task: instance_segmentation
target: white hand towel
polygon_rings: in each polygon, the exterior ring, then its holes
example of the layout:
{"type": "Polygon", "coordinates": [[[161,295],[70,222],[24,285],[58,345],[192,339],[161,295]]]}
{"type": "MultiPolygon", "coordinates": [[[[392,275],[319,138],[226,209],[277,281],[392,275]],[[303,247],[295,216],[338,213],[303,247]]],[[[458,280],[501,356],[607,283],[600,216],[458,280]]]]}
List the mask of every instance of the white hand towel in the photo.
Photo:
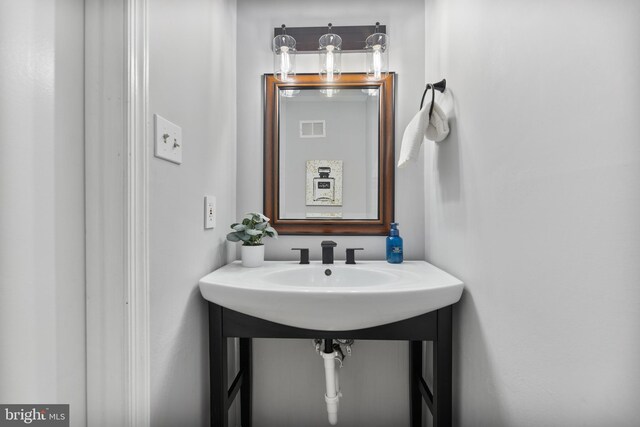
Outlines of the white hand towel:
{"type": "Polygon", "coordinates": [[[446,114],[437,103],[434,102],[434,106],[431,118],[425,131],[425,137],[429,140],[436,142],[440,142],[446,138],[449,133],[448,118],[446,114]]]}
{"type": "Polygon", "coordinates": [[[435,102],[430,121],[429,118],[429,111],[431,107],[431,101],[424,104],[422,109],[418,112],[410,122],[404,132],[398,164],[398,168],[402,168],[407,166],[410,160],[415,160],[417,157],[424,138],[437,142],[442,141],[449,134],[448,118],[444,112],[435,102]]]}

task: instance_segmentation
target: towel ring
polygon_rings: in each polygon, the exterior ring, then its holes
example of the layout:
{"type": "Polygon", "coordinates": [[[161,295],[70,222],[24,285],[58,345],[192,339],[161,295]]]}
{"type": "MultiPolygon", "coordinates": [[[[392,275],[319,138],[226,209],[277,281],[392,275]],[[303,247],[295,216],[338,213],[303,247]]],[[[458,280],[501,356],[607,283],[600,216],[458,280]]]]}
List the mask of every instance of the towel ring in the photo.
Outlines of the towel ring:
{"type": "Polygon", "coordinates": [[[423,105],[425,97],[429,89],[432,89],[432,99],[430,108],[429,113],[429,122],[433,112],[435,96],[435,92],[436,90],[442,93],[446,88],[446,79],[444,79],[439,82],[435,83],[428,83],[423,93],[420,105],[420,110],[422,110],[423,105]]]}

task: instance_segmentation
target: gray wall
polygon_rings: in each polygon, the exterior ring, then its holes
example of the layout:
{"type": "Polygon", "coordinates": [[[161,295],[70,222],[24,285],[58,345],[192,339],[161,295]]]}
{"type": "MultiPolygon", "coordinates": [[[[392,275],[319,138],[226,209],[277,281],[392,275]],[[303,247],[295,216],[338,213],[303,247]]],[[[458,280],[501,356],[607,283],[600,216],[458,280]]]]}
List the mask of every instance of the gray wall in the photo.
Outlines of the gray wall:
{"type": "MultiPolygon", "coordinates": [[[[390,7],[387,1],[359,1],[347,2],[334,0],[318,3],[289,0],[243,0],[238,3],[238,32],[237,49],[238,89],[237,93],[238,135],[237,213],[262,209],[262,74],[272,72],[272,55],[270,46],[273,28],[284,23],[291,26],[352,25],[369,24],[379,21],[387,24],[391,39],[390,68],[398,73],[396,113],[396,156],[403,130],[417,110],[424,83],[424,3],[420,0],[402,2],[402,7],[390,7]]],[[[308,340],[256,340],[254,346],[255,388],[254,411],[262,426],[325,426],[324,379],[321,358],[317,356],[308,340]]],[[[408,424],[407,344],[395,342],[362,342],[355,344],[353,357],[349,359],[341,373],[341,384],[344,394],[340,409],[341,425],[387,426],[408,424]]],[[[424,259],[424,215],[423,168],[419,165],[396,173],[396,216],[405,239],[405,256],[409,259],[424,259]]],[[[266,243],[267,259],[294,259],[290,247],[310,247],[312,259],[319,259],[321,237],[284,236],[266,243]]],[[[384,259],[385,237],[353,237],[335,236],[338,257],[344,259],[344,248],[351,245],[365,248],[363,257],[384,259]]],[[[343,55],[343,68],[347,71],[362,71],[364,62],[360,55],[343,55]]],[[[317,56],[298,57],[298,72],[313,72],[317,70],[317,56]]]]}
{"type": "Polygon", "coordinates": [[[150,230],[151,421],[153,426],[208,425],[208,330],[206,305],[197,287],[199,278],[225,263],[231,255],[225,248],[226,226],[235,220],[236,113],[235,108],[235,0],[192,0],[185,2],[155,0],[149,3],[149,80],[150,114],[157,113],[181,126],[183,138],[183,162],[180,166],[152,157],[150,161],[150,230]],[[217,196],[218,205],[217,226],[214,230],[203,230],[204,194],[217,196]]]}
{"type": "Polygon", "coordinates": [[[83,2],[78,0],[39,1],[35,0],[0,1],[0,350],[0,403],[70,403],[71,426],[86,426],[85,290],[84,235],[84,105],[83,91],[84,57],[83,49],[84,29],[83,2]]]}
{"type": "Polygon", "coordinates": [[[452,111],[450,137],[438,146],[428,143],[425,151],[426,245],[427,259],[462,279],[466,285],[465,295],[455,311],[455,426],[636,426],[640,387],[640,144],[640,1],[592,1],[520,2],[453,0],[426,0],[427,80],[446,77],[454,98],[443,97],[443,101],[452,111]]]}

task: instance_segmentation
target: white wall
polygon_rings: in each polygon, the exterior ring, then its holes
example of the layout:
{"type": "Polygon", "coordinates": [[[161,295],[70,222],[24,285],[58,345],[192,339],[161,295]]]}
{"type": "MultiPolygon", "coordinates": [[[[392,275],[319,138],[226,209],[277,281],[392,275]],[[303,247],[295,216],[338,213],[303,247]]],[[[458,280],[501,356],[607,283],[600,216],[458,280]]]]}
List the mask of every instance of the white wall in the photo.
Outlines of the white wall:
{"type": "Polygon", "coordinates": [[[150,114],[157,113],[181,126],[183,138],[183,162],[180,166],[155,158],[150,158],[150,256],[151,388],[151,420],[153,426],[208,425],[208,338],[207,307],[197,287],[199,278],[227,262],[230,253],[226,250],[225,238],[227,227],[236,218],[235,181],[236,138],[235,47],[236,7],[234,0],[196,0],[185,2],[169,0],[155,0],[149,3],[149,80],[150,114]],[[215,195],[218,203],[217,226],[214,230],[203,230],[204,195],[215,195]]]}
{"type": "Polygon", "coordinates": [[[437,147],[428,143],[425,152],[426,258],[465,281],[466,292],[455,310],[454,411],[457,426],[636,426],[640,387],[640,180],[640,2],[634,1],[591,1],[521,2],[453,0],[426,0],[426,76],[430,81],[446,77],[454,99],[443,100],[452,107],[451,136],[437,147]]]}
{"type": "Polygon", "coordinates": [[[0,403],[69,403],[71,426],[86,426],[84,260],[84,197],[83,4],[82,0],[59,0],[53,1],[16,0],[0,2],[0,319],[0,403]]]}
{"type": "MultiPolygon", "coordinates": [[[[243,0],[238,2],[238,93],[238,147],[237,214],[263,209],[262,184],[263,105],[261,75],[272,72],[271,40],[274,28],[284,23],[289,26],[321,26],[331,22],[335,25],[370,25],[378,21],[386,24],[391,38],[390,68],[397,73],[396,132],[397,156],[403,130],[417,110],[424,85],[424,5],[422,1],[402,1],[402,7],[391,7],[387,1],[345,1],[331,0],[320,3],[285,0],[243,0]]],[[[308,340],[254,340],[254,415],[262,427],[277,426],[322,426],[327,425],[322,364],[308,340]]],[[[390,426],[408,423],[408,397],[407,344],[400,342],[373,342],[359,341],[341,373],[341,384],[345,397],[341,400],[340,425],[390,426]]],[[[405,242],[405,256],[409,259],[424,259],[424,219],[422,183],[424,169],[419,165],[396,173],[396,214],[405,242]]],[[[322,236],[284,236],[267,242],[267,259],[294,259],[290,247],[310,247],[312,259],[319,259],[322,236]]],[[[337,258],[344,259],[344,248],[351,245],[365,248],[362,258],[384,258],[384,236],[345,237],[331,236],[338,243],[337,258]]],[[[344,71],[363,71],[363,58],[344,54],[342,58],[344,71]]],[[[298,72],[316,72],[317,56],[298,57],[298,72]]]]}

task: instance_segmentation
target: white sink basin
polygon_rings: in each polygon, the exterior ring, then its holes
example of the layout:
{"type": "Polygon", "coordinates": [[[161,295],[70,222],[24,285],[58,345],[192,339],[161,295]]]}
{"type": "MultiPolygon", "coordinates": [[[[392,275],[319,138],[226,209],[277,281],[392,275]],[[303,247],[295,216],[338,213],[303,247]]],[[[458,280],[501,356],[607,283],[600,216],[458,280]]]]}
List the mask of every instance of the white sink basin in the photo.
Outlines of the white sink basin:
{"type": "Polygon", "coordinates": [[[316,262],[306,265],[291,261],[271,261],[258,268],[245,268],[238,262],[231,263],[207,275],[200,280],[200,289],[204,298],[221,306],[252,316],[286,325],[310,329],[335,331],[367,328],[402,320],[432,311],[457,302],[462,294],[463,282],[427,262],[411,261],[400,264],[390,264],[384,261],[360,261],[355,266],[341,263],[326,265],[316,262]],[[331,275],[324,274],[327,269],[331,269],[331,275]]]}

